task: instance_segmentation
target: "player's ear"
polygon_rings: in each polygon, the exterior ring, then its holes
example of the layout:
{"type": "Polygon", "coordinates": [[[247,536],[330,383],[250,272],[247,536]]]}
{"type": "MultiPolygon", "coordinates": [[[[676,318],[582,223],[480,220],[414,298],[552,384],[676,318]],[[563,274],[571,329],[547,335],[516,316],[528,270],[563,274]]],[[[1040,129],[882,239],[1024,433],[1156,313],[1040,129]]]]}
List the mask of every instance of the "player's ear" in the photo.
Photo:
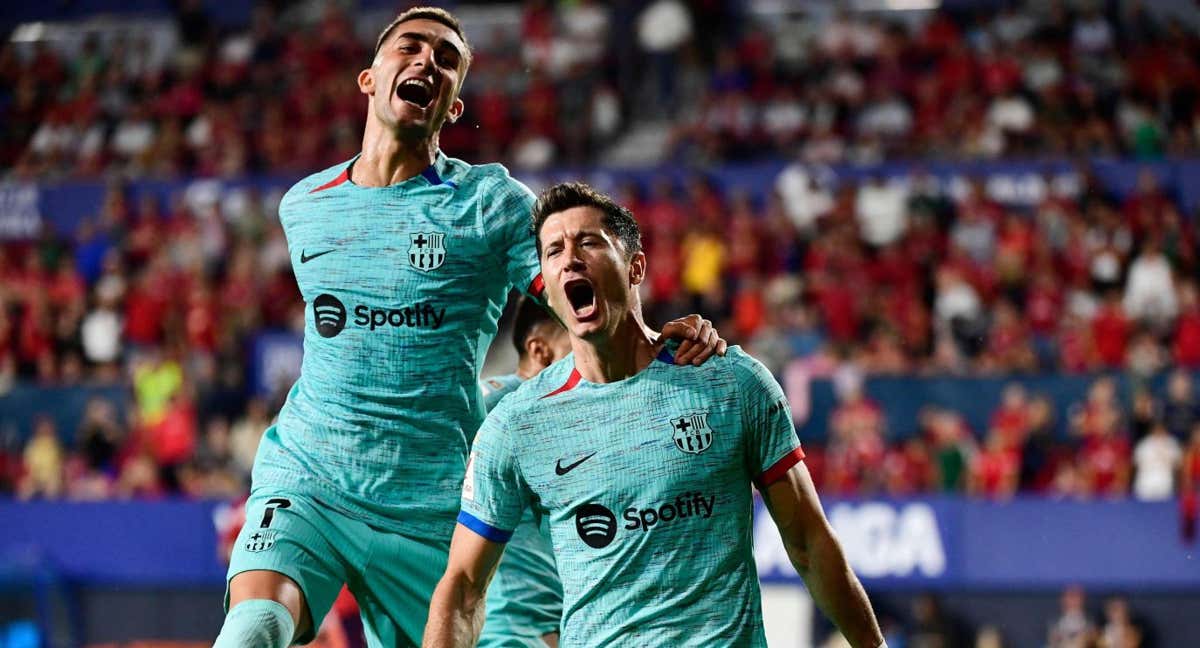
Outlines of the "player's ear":
{"type": "Polygon", "coordinates": [[[372,69],[369,68],[361,70],[357,78],[358,87],[363,94],[370,95],[374,94],[374,81],[372,69]]]}
{"type": "Polygon", "coordinates": [[[638,251],[633,256],[630,262],[629,278],[631,285],[636,286],[640,285],[645,278],[646,268],[646,256],[643,251],[638,251]]]}
{"type": "Polygon", "coordinates": [[[460,118],[464,111],[465,105],[461,98],[456,98],[449,109],[448,118],[448,122],[455,123],[460,118]]]}
{"type": "Polygon", "coordinates": [[[546,341],[539,336],[531,335],[525,341],[525,347],[526,355],[534,360],[540,366],[545,367],[552,364],[551,359],[552,353],[546,341]]]}

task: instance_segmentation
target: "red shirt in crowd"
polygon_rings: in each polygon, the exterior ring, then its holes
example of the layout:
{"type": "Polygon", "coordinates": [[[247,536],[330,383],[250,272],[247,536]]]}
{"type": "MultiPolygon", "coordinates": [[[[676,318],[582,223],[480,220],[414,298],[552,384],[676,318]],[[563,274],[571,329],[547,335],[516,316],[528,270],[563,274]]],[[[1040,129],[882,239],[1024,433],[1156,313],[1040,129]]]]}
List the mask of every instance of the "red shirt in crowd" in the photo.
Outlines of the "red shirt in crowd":
{"type": "Polygon", "coordinates": [[[974,457],[971,463],[971,471],[975,494],[990,498],[997,498],[1012,495],[1016,487],[1020,464],[1018,455],[1010,449],[990,448],[982,451],[974,457]]]}
{"type": "Polygon", "coordinates": [[[161,338],[168,307],[167,299],[156,291],[149,290],[142,286],[135,286],[128,294],[125,306],[125,331],[127,339],[136,344],[148,345],[157,343],[161,338]]]}
{"type": "Polygon", "coordinates": [[[1123,494],[1127,485],[1131,452],[1129,443],[1123,436],[1105,435],[1092,435],[1086,440],[1080,453],[1080,460],[1088,490],[1091,494],[1102,495],[1110,494],[1117,495],[1123,494]]]}
{"type": "Polygon", "coordinates": [[[1035,334],[1046,336],[1052,335],[1058,326],[1062,308],[1062,296],[1061,291],[1057,290],[1052,280],[1048,282],[1035,281],[1027,294],[1025,305],[1025,316],[1029,322],[1030,328],[1035,334]]]}
{"type": "Polygon", "coordinates": [[[1177,324],[1173,349],[1175,361],[1182,365],[1193,368],[1200,367],[1200,311],[1193,309],[1180,315],[1177,324]]]}
{"type": "Polygon", "coordinates": [[[998,433],[1005,443],[1005,447],[1009,449],[1019,448],[1024,442],[1029,426],[1029,417],[1025,407],[1007,407],[1002,405],[991,417],[991,428],[998,433]]]}
{"type": "Polygon", "coordinates": [[[160,423],[152,427],[149,431],[150,450],[159,465],[177,465],[187,460],[192,456],[196,442],[196,432],[195,411],[191,404],[181,400],[171,406],[160,423]]]}
{"type": "Polygon", "coordinates": [[[1124,364],[1130,325],[1119,304],[1111,302],[1104,305],[1096,316],[1092,323],[1093,343],[1100,361],[1106,367],[1119,367],[1124,364]]]}

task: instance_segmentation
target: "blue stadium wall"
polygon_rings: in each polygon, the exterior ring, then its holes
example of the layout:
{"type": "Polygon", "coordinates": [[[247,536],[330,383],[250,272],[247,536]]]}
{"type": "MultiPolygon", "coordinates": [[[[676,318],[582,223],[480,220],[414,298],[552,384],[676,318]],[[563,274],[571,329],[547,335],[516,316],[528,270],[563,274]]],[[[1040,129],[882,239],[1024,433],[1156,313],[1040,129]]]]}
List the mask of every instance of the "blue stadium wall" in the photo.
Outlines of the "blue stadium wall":
{"type": "MultiPolygon", "coordinates": [[[[985,622],[999,626],[1014,646],[1037,645],[1057,610],[1057,595],[1066,584],[1078,584],[1091,594],[1122,593],[1154,630],[1160,646],[1191,646],[1200,633],[1200,543],[1182,538],[1178,502],[1093,501],[1082,502],[1021,498],[1003,504],[948,497],[895,500],[828,500],[825,507],[854,567],[883,614],[903,621],[911,597],[924,591],[941,594],[947,609],[966,627],[985,622]]],[[[82,503],[0,501],[0,625],[19,618],[38,619],[66,644],[129,640],[133,638],[210,639],[220,627],[224,567],[218,555],[216,521],[229,505],[216,502],[165,501],[82,503]]],[[[759,504],[756,511],[755,550],[761,581],[766,585],[800,585],[768,516],[759,504]]]]}

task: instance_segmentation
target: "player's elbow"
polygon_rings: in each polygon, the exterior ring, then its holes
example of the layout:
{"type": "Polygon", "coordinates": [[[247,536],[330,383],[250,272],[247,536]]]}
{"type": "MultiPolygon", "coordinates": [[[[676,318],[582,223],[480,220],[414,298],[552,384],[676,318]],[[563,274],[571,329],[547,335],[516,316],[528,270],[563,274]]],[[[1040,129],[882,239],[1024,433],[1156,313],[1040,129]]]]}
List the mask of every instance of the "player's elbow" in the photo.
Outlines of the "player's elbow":
{"type": "Polygon", "coordinates": [[[812,528],[807,528],[799,535],[794,548],[789,545],[788,552],[790,557],[798,572],[803,576],[816,564],[841,564],[846,560],[839,542],[828,525],[812,525],[812,528]]]}
{"type": "Polygon", "coordinates": [[[466,572],[451,569],[446,572],[439,583],[435,596],[441,595],[445,603],[450,607],[469,616],[477,609],[482,607],[486,591],[487,583],[486,579],[473,578],[466,572]]]}
{"type": "Polygon", "coordinates": [[[796,525],[789,528],[781,528],[781,534],[788,557],[797,571],[802,577],[807,574],[813,562],[813,543],[820,540],[815,537],[813,530],[807,529],[802,525],[796,525]]]}

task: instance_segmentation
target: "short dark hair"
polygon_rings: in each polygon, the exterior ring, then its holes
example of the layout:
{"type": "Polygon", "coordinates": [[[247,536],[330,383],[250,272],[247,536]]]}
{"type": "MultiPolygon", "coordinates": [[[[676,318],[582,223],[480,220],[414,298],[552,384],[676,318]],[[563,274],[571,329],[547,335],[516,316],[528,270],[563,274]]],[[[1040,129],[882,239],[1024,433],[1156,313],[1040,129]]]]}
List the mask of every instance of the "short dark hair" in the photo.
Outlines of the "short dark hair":
{"type": "Polygon", "coordinates": [[[533,300],[522,296],[517,304],[512,333],[512,342],[519,354],[524,357],[526,351],[525,344],[528,339],[540,326],[548,324],[556,328],[562,326],[548,310],[533,300]]]}
{"type": "Polygon", "coordinates": [[[541,252],[540,232],[549,216],[577,207],[592,207],[602,212],[602,224],[605,229],[619,239],[624,246],[627,257],[631,257],[642,249],[640,228],[631,211],[619,204],[610,197],[582,182],[568,182],[557,184],[543,191],[538,198],[532,212],[532,230],[536,240],[537,250],[540,258],[541,252]]]}
{"type": "Polygon", "coordinates": [[[467,51],[462,52],[462,58],[465,63],[464,69],[470,67],[472,56],[470,46],[459,20],[451,13],[438,7],[418,6],[406,10],[398,15],[380,34],[377,40],[372,59],[378,56],[379,52],[390,33],[400,24],[408,21],[425,19],[440,23],[452,29],[465,45],[467,51]]]}

